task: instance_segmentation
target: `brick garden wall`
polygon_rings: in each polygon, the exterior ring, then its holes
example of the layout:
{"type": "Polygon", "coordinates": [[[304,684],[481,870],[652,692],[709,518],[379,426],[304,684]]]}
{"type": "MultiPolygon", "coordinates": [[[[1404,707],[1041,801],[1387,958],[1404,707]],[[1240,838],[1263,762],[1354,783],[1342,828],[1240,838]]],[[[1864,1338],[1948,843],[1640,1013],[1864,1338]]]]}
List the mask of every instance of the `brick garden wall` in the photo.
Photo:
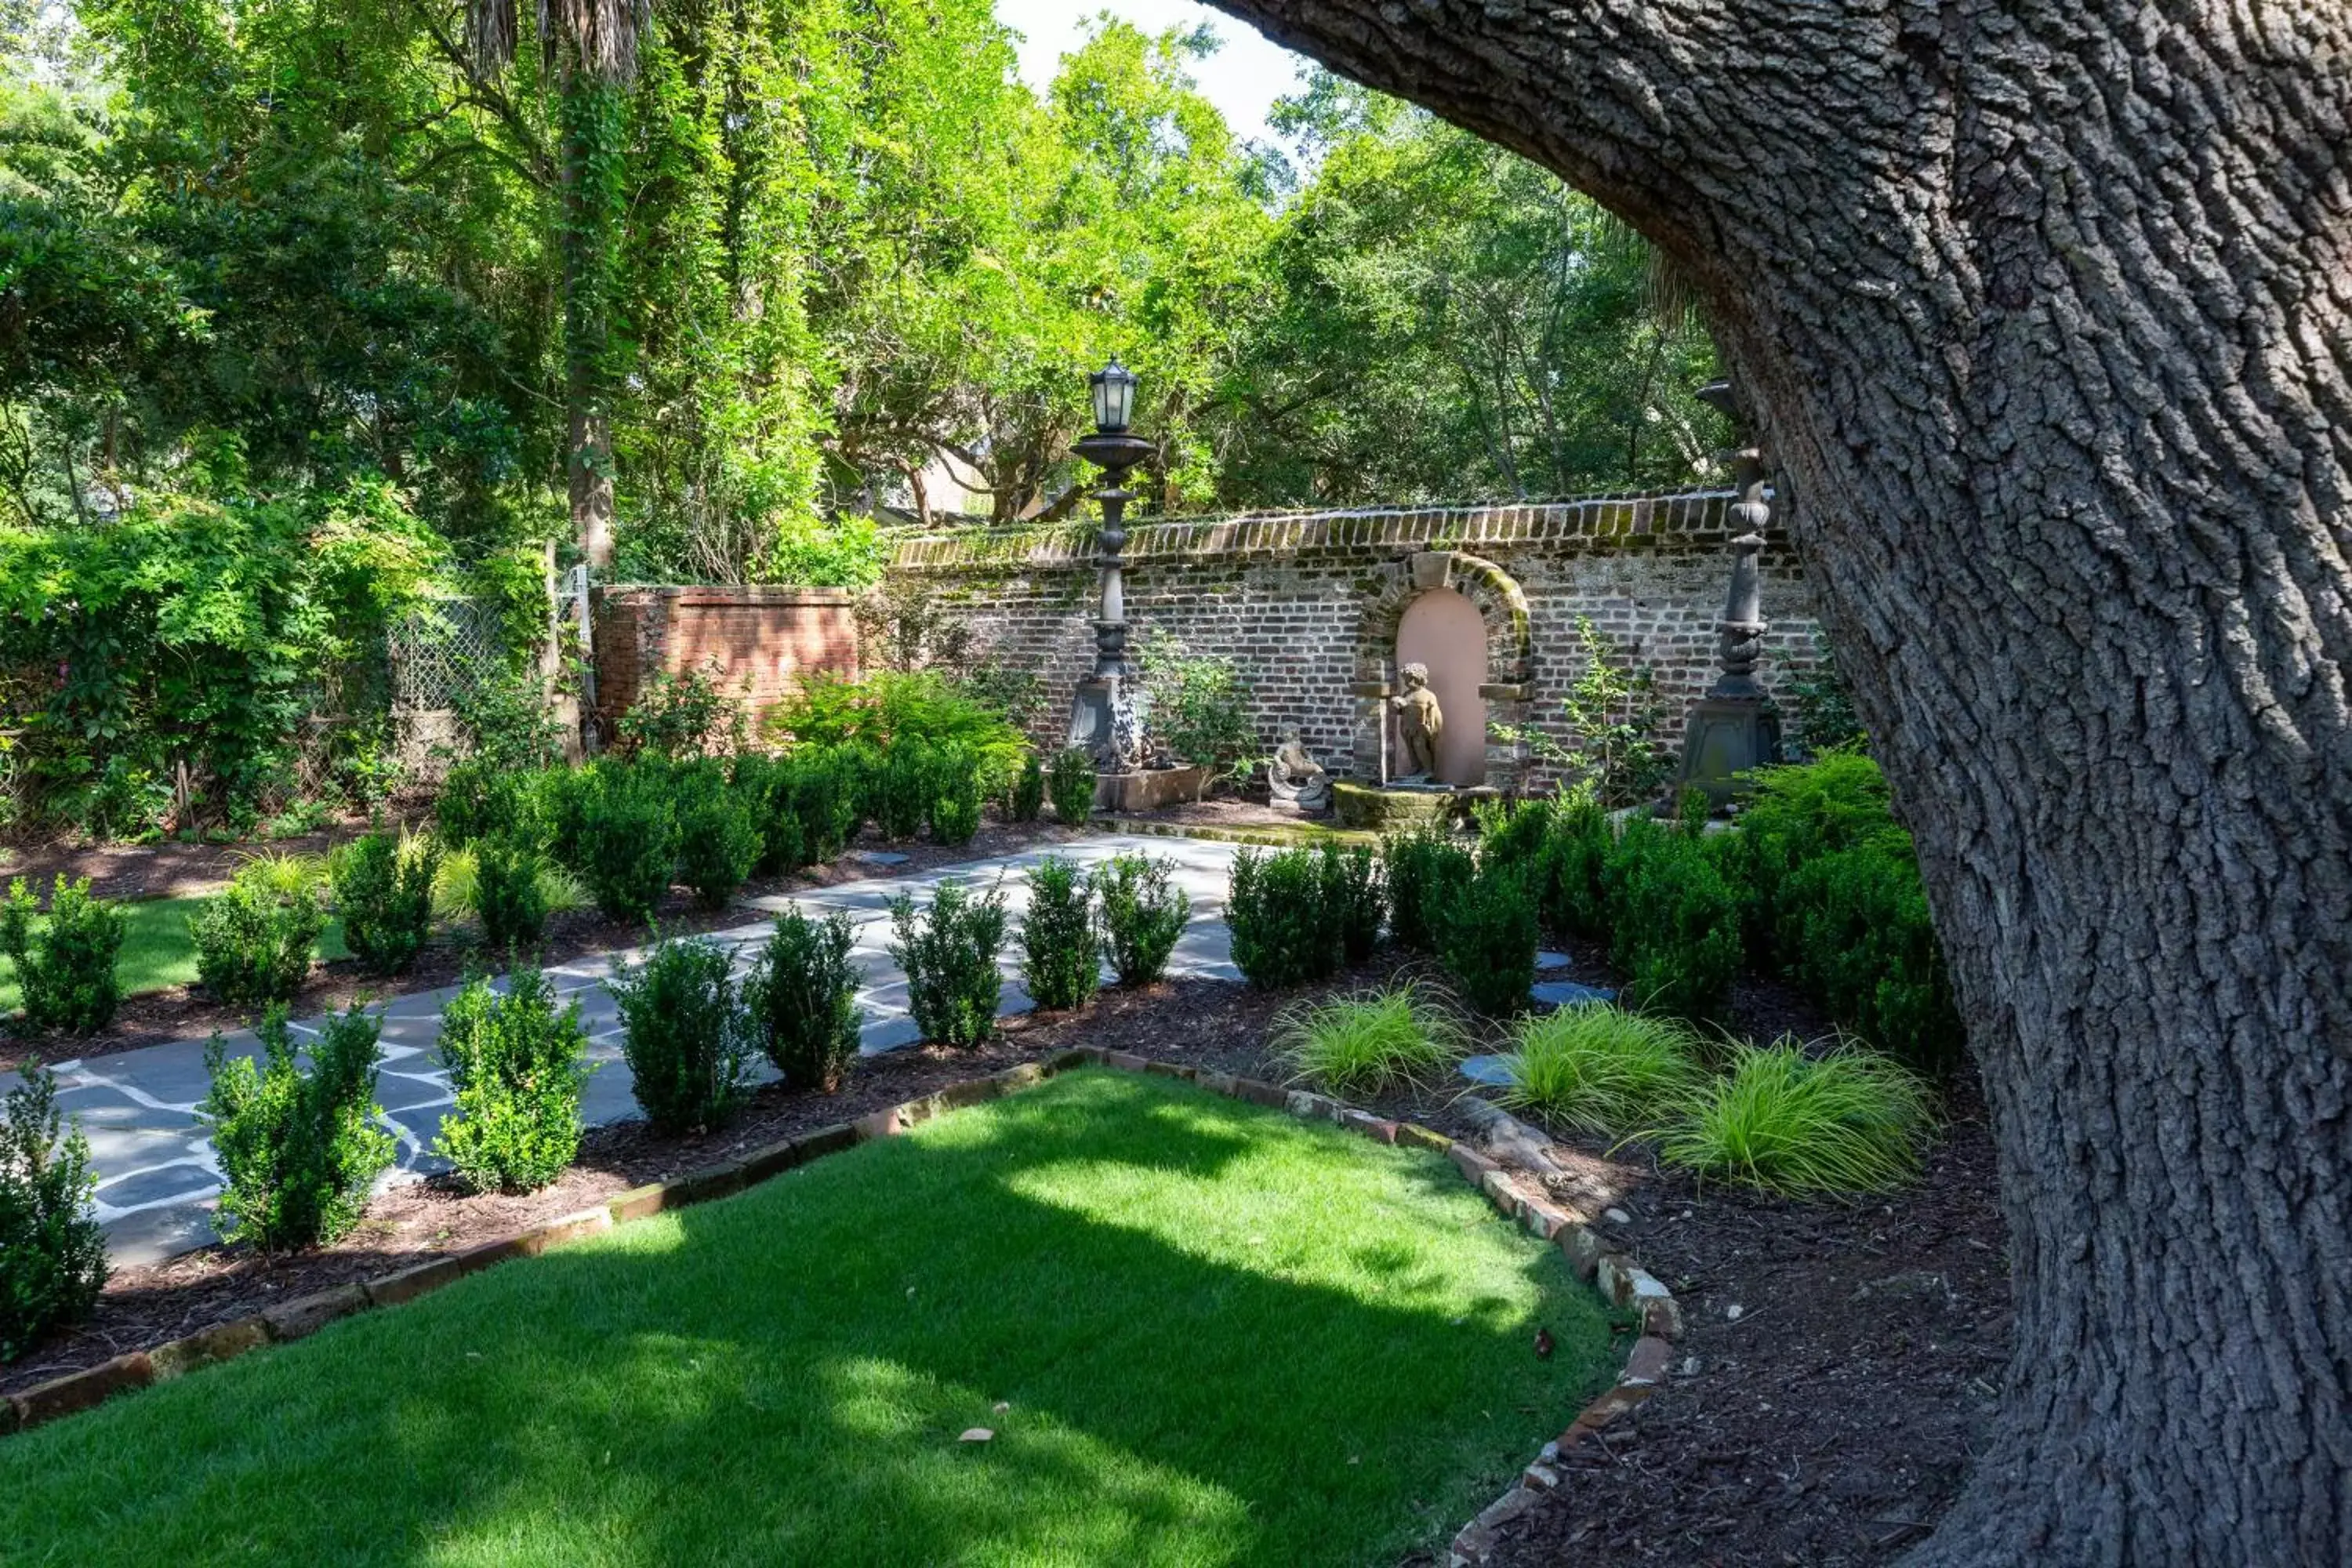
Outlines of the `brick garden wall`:
{"type": "MultiPolygon", "coordinates": [[[[1589,616],[1623,663],[1651,670],[1666,706],[1666,738],[1678,744],[1684,707],[1714,679],[1716,634],[1730,566],[1725,492],[1529,505],[1267,515],[1142,524],[1129,531],[1126,604],[1137,643],[1148,627],[1164,627],[1197,652],[1232,656],[1252,681],[1261,736],[1269,749],[1295,727],[1325,766],[1362,775],[1369,708],[1360,690],[1366,657],[1391,658],[1396,599],[1408,599],[1439,552],[1451,552],[1454,587],[1489,563],[1525,597],[1524,670],[1491,695],[1490,718],[1559,732],[1561,698],[1584,668],[1577,620],[1589,616]]],[[[1092,524],[902,536],[894,551],[893,576],[919,582],[975,627],[977,645],[1044,677],[1051,697],[1037,738],[1057,742],[1076,679],[1092,665],[1096,577],[1092,524]]],[[[1812,605],[1798,562],[1775,529],[1760,559],[1768,633],[1760,675],[1769,689],[1814,664],[1812,605]]],[[[1497,682],[1506,680],[1499,652],[1515,638],[1496,595],[1473,593],[1488,617],[1497,682]]]]}
{"type": "Polygon", "coordinates": [[[733,586],[618,586],[597,591],[593,606],[598,712],[608,725],[632,704],[648,679],[659,672],[677,674],[716,661],[727,689],[759,715],[795,689],[805,672],[822,669],[855,678],[859,666],[852,594],[841,589],[733,586]]]}

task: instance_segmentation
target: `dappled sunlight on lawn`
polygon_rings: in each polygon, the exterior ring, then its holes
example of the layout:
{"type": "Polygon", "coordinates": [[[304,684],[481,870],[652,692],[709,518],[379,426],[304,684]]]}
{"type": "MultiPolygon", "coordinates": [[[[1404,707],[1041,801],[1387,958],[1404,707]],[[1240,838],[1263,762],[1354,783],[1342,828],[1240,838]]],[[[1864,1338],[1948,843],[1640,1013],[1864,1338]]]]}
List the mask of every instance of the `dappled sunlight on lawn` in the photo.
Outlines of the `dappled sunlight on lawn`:
{"type": "Polygon", "coordinates": [[[1358,1563],[1439,1541],[1486,1500],[1609,1373],[1606,1322],[1556,1256],[1496,1222],[1443,1163],[1128,1075],[1084,1073],[791,1173],[739,1198],[660,1216],[562,1252],[477,1276],[409,1307],[342,1321],[306,1342],[209,1371],[0,1445],[0,1538],[31,1544],[30,1562],[195,1563],[254,1560],[449,1565],[852,1563],[1358,1563]],[[1539,1363],[1528,1344],[1536,1321],[1549,1325],[1563,1352],[1539,1363]]]}

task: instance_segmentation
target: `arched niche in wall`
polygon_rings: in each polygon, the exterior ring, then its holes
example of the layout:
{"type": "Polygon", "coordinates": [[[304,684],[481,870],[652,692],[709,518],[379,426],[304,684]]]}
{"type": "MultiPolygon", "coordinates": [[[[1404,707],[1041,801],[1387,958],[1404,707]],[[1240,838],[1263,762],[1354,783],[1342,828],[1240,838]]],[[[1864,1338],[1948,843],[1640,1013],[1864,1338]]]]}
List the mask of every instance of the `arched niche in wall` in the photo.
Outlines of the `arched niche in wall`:
{"type": "MultiPolygon", "coordinates": [[[[1351,772],[1357,779],[1373,783],[1405,771],[1395,751],[1386,699],[1399,691],[1399,638],[1408,609],[1423,595],[1444,592],[1458,595],[1475,609],[1484,635],[1483,677],[1475,687],[1475,700],[1484,705],[1483,721],[1469,714],[1458,727],[1444,689],[1432,679],[1448,717],[1446,742],[1467,746],[1475,735],[1485,758],[1483,783],[1501,789],[1516,788],[1525,771],[1525,749],[1495,735],[1496,726],[1522,727],[1527,723],[1533,667],[1528,603],[1518,584],[1494,563],[1456,551],[1419,552],[1385,566],[1360,619],[1356,637],[1354,696],[1357,709],[1351,772]]],[[[1426,616],[1433,626],[1446,612],[1436,609],[1426,616]]],[[[1456,754],[1448,744],[1441,768],[1456,754]]]]}

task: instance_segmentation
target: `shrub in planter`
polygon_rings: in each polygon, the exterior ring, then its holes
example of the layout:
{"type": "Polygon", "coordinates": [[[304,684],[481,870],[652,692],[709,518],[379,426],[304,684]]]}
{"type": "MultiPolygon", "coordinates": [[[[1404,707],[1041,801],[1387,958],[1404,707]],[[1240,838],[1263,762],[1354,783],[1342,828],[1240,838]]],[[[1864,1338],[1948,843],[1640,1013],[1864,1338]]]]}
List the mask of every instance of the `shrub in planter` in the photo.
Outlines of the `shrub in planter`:
{"type": "Polygon", "coordinates": [[[1031,823],[1040,818],[1045,795],[1045,780],[1043,765],[1034,752],[1024,754],[1020,770],[1010,790],[1006,805],[1008,820],[1017,823],[1031,823]]]}
{"type": "Polygon", "coordinates": [[[1120,984],[1133,986],[1159,980],[1191,916],[1189,899],[1172,881],[1171,862],[1136,853],[1117,855],[1098,865],[1092,877],[1106,945],[1120,984]]]}
{"type": "Polygon", "coordinates": [[[283,1007],[272,1007],[257,1030],[264,1050],[262,1061],[228,1054],[222,1036],[215,1032],[205,1055],[211,1086],[197,1112],[207,1123],[226,1184],[218,1204],[225,1236],[274,1252],[332,1243],[357,1223],[374,1178],[394,1162],[394,1140],[374,1123],[382,1111],[374,1102],[379,1058],[378,1021],[356,1003],[344,1014],[329,1016],[310,1051],[309,1071],[299,1066],[283,1007]]]}
{"type": "Polygon", "coordinates": [[[882,755],[870,781],[870,814],[885,837],[895,842],[915,837],[929,818],[938,789],[939,764],[937,753],[931,746],[914,739],[896,741],[882,755]]]}
{"type": "Polygon", "coordinates": [[[1389,932],[1400,946],[1416,952],[1435,952],[1441,939],[1444,911],[1475,873],[1472,855],[1444,825],[1426,822],[1412,829],[1391,834],[1382,840],[1380,858],[1389,900],[1389,932]]]}
{"type": "Polygon", "coordinates": [[[1040,1007],[1054,1009],[1074,1008],[1090,998],[1098,988],[1101,957],[1088,880],[1075,863],[1049,855],[1028,876],[1030,897],[1021,931],[1024,952],[1023,972],[1024,984],[1040,1007]]]}
{"type": "Polygon", "coordinates": [[[930,826],[935,842],[957,847],[969,842],[976,835],[981,822],[982,784],[976,757],[960,745],[942,747],[934,753],[934,794],[930,810],[930,826]]]}
{"type": "Polygon", "coordinates": [[[890,907],[896,940],[888,950],[908,976],[910,1012],[926,1040],[958,1047],[977,1046],[992,1032],[1002,989],[997,960],[1004,937],[1006,917],[1001,891],[975,899],[959,883],[950,880],[939,887],[927,910],[919,911],[910,893],[898,895],[890,907]]]}
{"type": "Polygon", "coordinates": [[[58,1030],[76,1035],[91,1035],[110,1021],[121,995],[115,968],[129,921],[121,905],[90,897],[89,878],[70,884],[60,875],[55,880],[47,922],[36,930],[37,902],[21,876],[12,880],[5,903],[0,903],[0,951],[9,958],[19,987],[25,1026],[33,1031],[58,1030]]]}
{"type": "Polygon", "coordinates": [[[456,1096],[455,1110],[442,1123],[434,1152],[451,1161],[461,1176],[478,1191],[532,1192],[557,1179],[575,1157],[583,1129],[579,1103],[592,1068],[583,1058],[588,1043],[576,1002],[558,1012],[552,989],[536,967],[515,970],[503,996],[485,978],[471,978],[442,1013],[437,1050],[456,1096]]]}
{"type": "Polygon", "coordinates": [[[331,878],[345,946],[369,972],[386,975],[407,968],[426,942],[432,924],[434,883],[440,861],[440,847],[430,836],[400,836],[376,830],[341,847],[330,860],[331,878]]]}
{"type": "Polygon", "coordinates": [[[678,858],[680,828],[665,770],[604,763],[589,773],[578,795],[574,862],[600,911],[609,919],[637,921],[648,921],[668,889],[678,858]]]}
{"type": "Polygon", "coordinates": [[[848,915],[837,911],[818,921],[790,908],[777,917],[774,931],[744,983],[743,996],[750,1027],[756,1041],[790,1087],[836,1092],[858,1050],[861,1016],[856,998],[860,978],[850,955],[855,935],[848,915]]]}
{"type": "Polygon", "coordinates": [[[1322,858],[1317,851],[1301,848],[1267,853],[1246,847],[1238,851],[1232,868],[1227,913],[1234,961],[1252,984],[1269,989],[1283,988],[1329,976],[1339,968],[1345,953],[1339,920],[1325,900],[1322,858]]]}
{"type": "Polygon", "coordinates": [[[533,948],[540,942],[550,906],[544,883],[547,869],[543,858],[530,842],[512,836],[479,839],[474,848],[475,871],[470,901],[481,923],[485,943],[495,952],[509,952],[533,948]]]}
{"type": "Polygon", "coordinates": [[[1932,1125],[1928,1097],[1920,1082],[1890,1058],[1866,1048],[1848,1047],[1816,1056],[1791,1038],[1766,1047],[1738,1046],[1725,1076],[1708,1081],[1686,1100],[1681,1119],[1660,1141],[1663,1160],[1697,1173],[1788,1195],[1884,1192],[1900,1186],[1918,1174],[1920,1145],[1932,1125]]]}
{"type": "Polygon", "coordinates": [[[91,1207],[96,1180],[89,1168],[89,1149],[78,1121],[67,1128],[55,1102],[56,1079],[45,1068],[26,1068],[20,1086],[9,1092],[0,1114],[0,1364],[19,1358],[54,1329],[86,1316],[97,1301],[108,1272],[104,1236],[91,1207]]]}
{"type": "Polygon", "coordinates": [[[1433,994],[1408,981],[1396,985],[1326,1000],[1304,1008],[1293,1003],[1276,1022],[1275,1045],[1297,1078],[1313,1081],[1342,1095],[1374,1094],[1403,1083],[1429,1083],[1465,1049],[1466,1037],[1433,994]]]}
{"type": "Polygon", "coordinates": [[[1442,926],[1441,955],[1461,997],[1481,1012],[1500,1017],[1524,1008],[1534,980],[1538,937],[1535,900],[1524,866],[1505,862],[1485,861],[1452,900],[1442,926]]]}
{"type": "Polygon", "coordinates": [[[673,792],[677,800],[678,846],[676,879],[693,889],[697,905],[707,910],[722,909],[756,867],[764,845],[751,804],[711,766],[681,770],[673,792]]]}
{"type": "Polygon", "coordinates": [[[1627,978],[1626,997],[1643,1007],[1696,1020],[1716,1016],[1725,1005],[1741,962],[1738,900],[1704,843],[1689,836],[1635,817],[1616,838],[1606,868],[1612,963],[1627,978]]]}
{"type": "Polygon", "coordinates": [[[289,862],[255,862],[243,868],[222,892],[205,900],[188,921],[201,983],[217,998],[235,1006],[291,1000],[307,976],[326,917],[318,891],[315,870],[289,862]]]}
{"type": "Polygon", "coordinates": [[[1778,946],[1790,956],[1786,972],[1839,1023],[1924,1074],[1947,1074],[1960,1062],[1966,1030],[1957,1011],[1914,855],[1875,839],[1850,848],[1819,856],[1799,865],[1780,882],[1778,946]]]}
{"type": "Polygon", "coordinates": [[[658,1135],[670,1136],[721,1126],[732,1115],[747,1090],[751,1054],[751,1032],[738,1010],[729,949],[707,939],[662,939],[640,965],[621,964],[609,984],[624,1026],[623,1054],[633,1076],[635,1097],[658,1135]]]}
{"type": "Polygon", "coordinates": [[[1096,797],[1097,773],[1092,758],[1082,748],[1071,747],[1056,752],[1046,772],[1046,790],[1057,818],[1066,825],[1079,827],[1090,820],[1096,797]]]}
{"type": "Polygon", "coordinates": [[[1321,847],[1321,873],[1324,899],[1338,924],[1344,960],[1351,964],[1365,961],[1377,947],[1387,910],[1386,889],[1378,858],[1371,847],[1361,846],[1347,848],[1328,841],[1321,847]]]}

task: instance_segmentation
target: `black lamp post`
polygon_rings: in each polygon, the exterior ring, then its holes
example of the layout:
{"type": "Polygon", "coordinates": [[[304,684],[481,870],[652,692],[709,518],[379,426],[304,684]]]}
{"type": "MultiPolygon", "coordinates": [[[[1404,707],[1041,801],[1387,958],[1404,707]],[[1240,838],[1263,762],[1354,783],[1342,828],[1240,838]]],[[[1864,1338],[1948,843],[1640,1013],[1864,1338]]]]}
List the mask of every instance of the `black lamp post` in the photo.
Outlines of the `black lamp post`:
{"type": "Polygon", "coordinates": [[[1740,445],[1731,455],[1737,498],[1729,508],[1729,520],[1738,531],[1731,542],[1734,554],[1725,612],[1718,626],[1720,673],[1706,695],[1694,704],[1687,720],[1680,772],[1680,782],[1705,789],[1717,807],[1726,805],[1740,788],[1738,774],[1780,760],[1780,714],[1754,674],[1768,625],[1761,617],[1759,560],[1771,510],[1761,449],[1750,437],[1730,383],[1718,380],[1696,389],[1695,395],[1729,418],[1740,431],[1740,445]]]}
{"type": "Polygon", "coordinates": [[[1137,378],[1114,357],[1108,367],[1089,376],[1096,430],[1074,443],[1073,453],[1102,468],[1107,485],[1096,493],[1102,510],[1099,606],[1095,624],[1097,654],[1092,672],[1077,684],[1068,742],[1092,752],[1100,772],[1129,772],[1140,765],[1141,735],[1131,689],[1137,673],[1128,658],[1121,553],[1125,540],[1124,508],[1134,496],[1123,488],[1124,474],[1150,454],[1151,444],[1128,432],[1137,378]]]}

